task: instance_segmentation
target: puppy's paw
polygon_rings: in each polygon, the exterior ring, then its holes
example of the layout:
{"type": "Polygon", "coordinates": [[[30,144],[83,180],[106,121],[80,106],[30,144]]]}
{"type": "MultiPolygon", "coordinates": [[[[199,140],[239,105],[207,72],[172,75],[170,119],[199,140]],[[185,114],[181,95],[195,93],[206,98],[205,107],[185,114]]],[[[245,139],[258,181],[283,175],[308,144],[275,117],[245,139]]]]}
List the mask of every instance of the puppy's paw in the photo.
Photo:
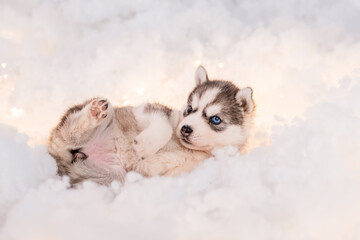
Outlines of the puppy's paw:
{"type": "Polygon", "coordinates": [[[143,159],[154,154],[159,150],[157,146],[155,145],[151,136],[146,136],[148,135],[142,133],[139,135],[134,139],[133,146],[135,153],[136,154],[138,158],[143,159]]]}
{"type": "Polygon", "coordinates": [[[99,123],[103,121],[103,120],[107,118],[109,110],[111,106],[109,102],[105,99],[97,98],[90,102],[89,107],[90,105],[89,111],[91,119],[96,123],[99,123]]]}

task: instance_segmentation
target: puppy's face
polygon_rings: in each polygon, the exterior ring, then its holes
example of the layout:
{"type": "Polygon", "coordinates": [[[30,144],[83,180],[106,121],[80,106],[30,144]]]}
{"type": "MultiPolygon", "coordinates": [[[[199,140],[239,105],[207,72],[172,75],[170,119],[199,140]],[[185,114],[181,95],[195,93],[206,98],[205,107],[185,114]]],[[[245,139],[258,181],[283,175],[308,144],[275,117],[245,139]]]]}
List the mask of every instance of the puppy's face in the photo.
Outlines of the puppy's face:
{"type": "Polygon", "coordinates": [[[183,118],[178,127],[176,133],[183,145],[188,148],[198,150],[209,151],[217,147],[222,147],[228,145],[232,145],[240,147],[245,141],[249,134],[249,128],[254,105],[252,98],[252,89],[248,88],[240,89],[230,82],[224,81],[209,81],[207,74],[204,68],[200,66],[195,74],[196,86],[194,90],[190,93],[186,107],[183,112],[183,118]]]}

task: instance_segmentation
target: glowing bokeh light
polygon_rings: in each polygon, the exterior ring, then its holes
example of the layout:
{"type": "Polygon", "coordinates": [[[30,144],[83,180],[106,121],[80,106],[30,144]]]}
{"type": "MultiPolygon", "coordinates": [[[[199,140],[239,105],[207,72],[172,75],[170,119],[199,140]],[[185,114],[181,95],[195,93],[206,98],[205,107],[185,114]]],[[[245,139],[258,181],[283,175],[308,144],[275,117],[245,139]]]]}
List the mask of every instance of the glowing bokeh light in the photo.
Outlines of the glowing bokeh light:
{"type": "Polygon", "coordinates": [[[144,89],[142,88],[137,89],[136,91],[138,95],[142,95],[144,93],[144,89]]]}
{"type": "Polygon", "coordinates": [[[11,116],[15,117],[19,117],[23,115],[24,114],[24,110],[19,108],[14,107],[10,109],[11,113],[11,116]]]}

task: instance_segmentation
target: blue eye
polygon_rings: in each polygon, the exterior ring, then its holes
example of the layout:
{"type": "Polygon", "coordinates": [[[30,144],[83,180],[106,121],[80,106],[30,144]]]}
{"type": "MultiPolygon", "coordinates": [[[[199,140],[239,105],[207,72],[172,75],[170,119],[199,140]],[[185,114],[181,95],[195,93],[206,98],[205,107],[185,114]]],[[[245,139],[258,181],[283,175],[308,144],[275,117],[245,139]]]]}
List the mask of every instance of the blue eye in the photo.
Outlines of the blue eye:
{"type": "Polygon", "coordinates": [[[216,125],[220,124],[222,120],[217,116],[213,116],[210,118],[210,122],[216,125]]]}

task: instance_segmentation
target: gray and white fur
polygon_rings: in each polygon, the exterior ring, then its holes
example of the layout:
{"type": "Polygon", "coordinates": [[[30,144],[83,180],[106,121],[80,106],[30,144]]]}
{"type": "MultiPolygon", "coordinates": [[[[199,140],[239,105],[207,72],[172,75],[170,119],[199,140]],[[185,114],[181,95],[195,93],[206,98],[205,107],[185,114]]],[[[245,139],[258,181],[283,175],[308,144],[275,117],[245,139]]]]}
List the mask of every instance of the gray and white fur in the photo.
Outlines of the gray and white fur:
{"type": "Polygon", "coordinates": [[[250,87],[240,89],[229,81],[209,80],[205,69],[201,65],[196,72],[195,77],[196,85],[195,89],[191,92],[188,98],[187,105],[182,113],[183,118],[178,127],[176,133],[181,142],[185,147],[196,150],[210,151],[214,148],[229,145],[234,145],[240,148],[245,142],[249,135],[250,127],[252,121],[254,109],[253,92],[250,87]]]}
{"type": "Polygon", "coordinates": [[[240,89],[230,82],[224,81],[210,81],[204,68],[200,66],[197,70],[195,76],[196,88],[189,94],[187,106],[182,113],[159,104],[145,104],[138,107],[113,107],[110,102],[103,98],[95,98],[70,108],[61,119],[58,125],[52,130],[48,145],[48,151],[56,160],[58,167],[58,175],[69,175],[72,185],[87,180],[91,180],[101,184],[108,184],[115,180],[123,182],[127,171],[135,171],[147,176],[154,176],[159,175],[174,176],[190,171],[202,161],[211,156],[211,149],[228,145],[234,145],[240,149],[244,144],[249,134],[254,108],[251,88],[240,89]],[[213,122],[215,115],[217,122],[213,122]]]}

